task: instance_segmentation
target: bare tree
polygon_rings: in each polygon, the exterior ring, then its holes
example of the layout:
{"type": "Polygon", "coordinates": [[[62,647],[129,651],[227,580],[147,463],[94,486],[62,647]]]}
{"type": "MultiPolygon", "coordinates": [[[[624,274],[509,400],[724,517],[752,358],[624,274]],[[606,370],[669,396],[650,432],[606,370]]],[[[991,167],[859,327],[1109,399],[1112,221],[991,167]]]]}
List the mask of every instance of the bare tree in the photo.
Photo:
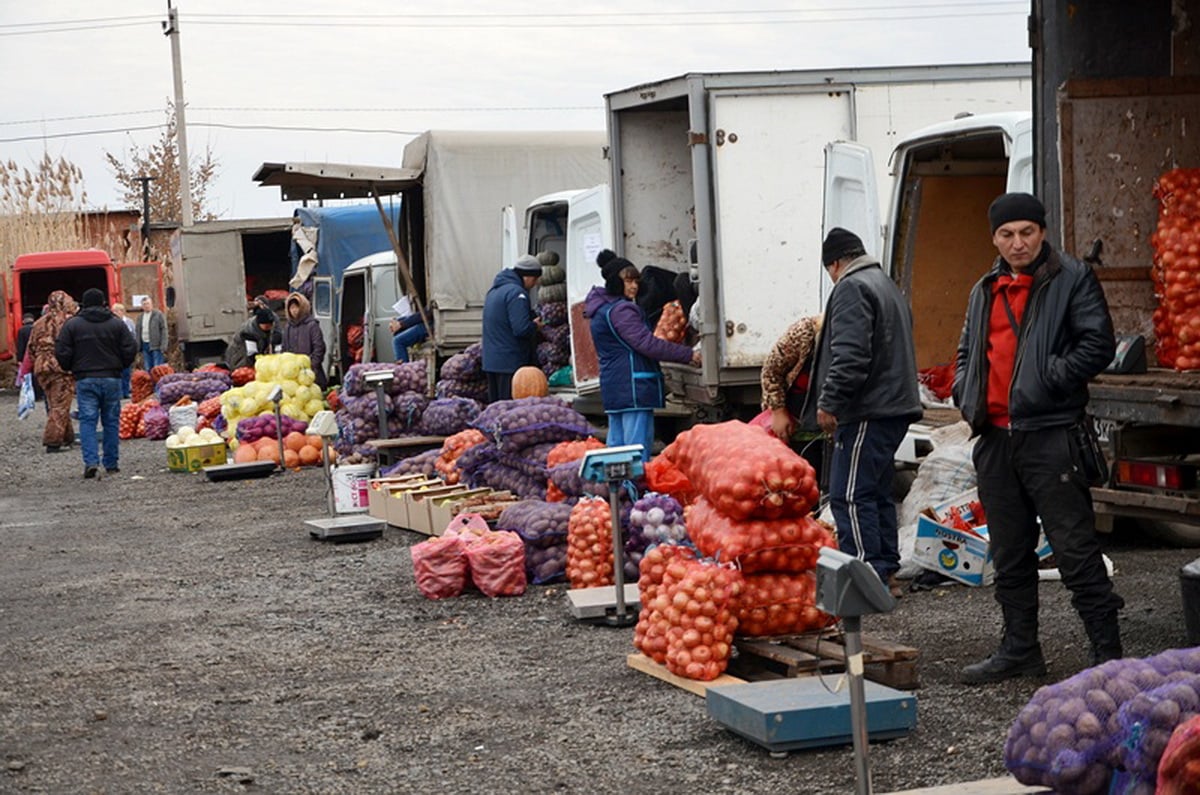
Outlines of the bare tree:
{"type": "MultiPolygon", "coordinates": [[[[149,187],[150,219],[157,221],[177,221],[181,219],[178,153],[176,142],[176,115],[173,101],[167,104],[167,123],[159,140],[145,149],[130,145],[123,158],[106,150],[105,157],[121,191],[121,198],[128,207],[141,209],[142,204],[142,188],[138,178],[144,176],[155,177],[149,187]]],[[[219,214],[209,206],[208,190],[218,170],[218,162],[207,145],[202,155],[189,157],[190,188],[193,216],[197,220],[213,220],[219,214]]]]}

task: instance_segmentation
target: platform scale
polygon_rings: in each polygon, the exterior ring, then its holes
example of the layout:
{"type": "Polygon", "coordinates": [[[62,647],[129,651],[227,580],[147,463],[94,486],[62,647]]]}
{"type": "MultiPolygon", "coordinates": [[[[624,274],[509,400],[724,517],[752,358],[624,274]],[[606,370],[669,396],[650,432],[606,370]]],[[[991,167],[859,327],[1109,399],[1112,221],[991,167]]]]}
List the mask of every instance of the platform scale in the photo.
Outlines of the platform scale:
{"type": "Polygon", "coordinates": [[[284,463],[284,448],[282,426],[281,403],[283,396],[282,386],[275,385],[266,399],[272,403],[276,422],[276,433],[279,455],[279,464],[268,461],[256,461],[245,463],[230,463],[202,468],[202,470],[209,481],[216,482],[266,477],[273,474],[285,471],[284,463]]]}
{"type": "Polygon", "coordinates": [[[333,483],[329,453],[330,441],[339,434],[334,413],[324,409],[315,415],[309,424],[308,433],[322,437],[322,459],[327,491],[328,517],[308,519],[304,523],[313,539],[338,543],[367,541],[383,536],[385,521],[363,514],[340,515],[336,513],[333,492],[333,483]]]}
{"type": "Polygon", "coordinates": [[[916,726],[917,698],[912,694],[864,680],[861,616],[892,611],[897,603],[872,567],[865,562],[830,548],[821,548],[818,559],[816,607],[843,620],[849,695],[840,688],[828,688],[823,675],[711,687],[705,692],[709,715],[730,729],[772,751],[782,751],[853,743],[856,779],[856,795],[870,795],[869,740],[892,739],[906,735],[916,726]]]}
{"type": "Polygon", "coordinates": [[[587,451],[580,463],[579,475],[587,482],[606,482],[609,488],[613,549],[614,585],[568,590],[567,595],[572,616],[577,619],[621,627],[636,625],[640,608],[640,596],[636,583],[625,585],[624,580],[623,540],[621,530],[619,496],[623,482],[644,475],[644,447],[639,444],[600,448],[587,451]]]}

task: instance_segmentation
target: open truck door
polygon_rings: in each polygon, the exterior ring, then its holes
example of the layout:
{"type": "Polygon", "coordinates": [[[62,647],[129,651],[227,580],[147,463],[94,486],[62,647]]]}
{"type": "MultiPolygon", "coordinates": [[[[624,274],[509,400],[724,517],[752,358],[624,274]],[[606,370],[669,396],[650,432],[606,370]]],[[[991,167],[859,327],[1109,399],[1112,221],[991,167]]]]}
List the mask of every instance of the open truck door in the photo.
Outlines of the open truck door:
{"type": "Polygon", "coordinates": [[[1009,154],[1009,164],[1006,188],[1007,192],[1033,192],[1034,179],[1033,119],[1031,116],[1017,122],[1014,127],[1014,137],[1009,154]]]}
{"type": "Polygon", "coordinates": [[[603,283],[595,260],[601,250],[613,247],[613,226],[609,186],[603,184],[579,193],[569,199],[566,262],[568,313],[570,332],[573,375],[576,392],[580,394],[596,393],[599,389],[599,362],[590,331],[590,322],[583,314],[585,298],[592,287],[603,283]]]}
{"type": "Polygon", "coordinates": [[[507,205],[501,209],[501,268],[511,268],[520,256],[521,242],[515,209],[512,205],[507,205]]]}
{"type": "MultiPolygon", "coordinates": [[[[837,141],[825,145],[825,177],[822,240],[836,226],[856,233],[862,240],[868,254],[884,262],[882,246],[882,231],[877,185],[871,150],[859,144],[837,141]]],[[[823,307],[834,284],[822,267],[821,288],[821,300],[823,307]]]]}
{"type": "Polygon", "coordinates": [[[133,300],[134,296],[149,296],[154,300],[156,308],[162,309],[168,306],[163,289],[162,262],[115,263],[117,286],[117,295],[112,297],[111,302],[119,301],[126,306],[128,312],[141,313],[140,303],[133,300]]]}

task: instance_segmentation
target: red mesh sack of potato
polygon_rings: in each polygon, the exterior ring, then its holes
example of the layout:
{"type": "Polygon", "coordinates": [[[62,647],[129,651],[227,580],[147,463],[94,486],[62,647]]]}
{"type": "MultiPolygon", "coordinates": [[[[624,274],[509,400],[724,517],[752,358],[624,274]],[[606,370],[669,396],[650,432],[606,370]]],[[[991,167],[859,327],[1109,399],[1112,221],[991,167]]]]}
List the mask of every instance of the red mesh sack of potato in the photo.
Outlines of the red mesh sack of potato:
{"type": "Polygon", "coordinates": [[[825,628],[834,624],[837,619],[815,608],[816,580],[814,571],[790,574],[776,573],[749,574],[744,576],[744,587],[737,606],[738,634],[745,636],[765,636],[803,633],[825,628]]]}
{"type": "Polygon", "coordinates": [[[509,531],[488,531],[465,546],[465,554],[472,582],[484,594],[489,597],[506,596],[519,596],[525,592],[527,581],[525,569],[525,550],[523,541],[516,533],[509,531]]]}
{"type": "Polygon", "coordinates": [[[710,681],[721,675],[727,666],[738,621],[735,611],[742,591],[743,579],[741,572],[727,564],[717,564],[710,561],[694,560],[686,563],[684,576],[668,590],[669,604],[666,610],[668,626],[665,664],[668,670],[676,675],[695,680],[710,681]]]}
{"type": "Polygon", "coordinates": [[[677,300],[672,300],[664,305],[659,319],[654,331],[654,336],[676,343],[682,343],[686,337],[687,327],[687,319],[683,311],[681,303],[677,300]]]}
{"type": "Polygon", "coordinates": [[[139,437],[144,435],[144,427],[140,427],[144,413],[150,404],[130,402],[121,407],[119,418],[118,434],[120,439],[125,440],[139,437]]]}
{"type": "Polygon", "coordinates": [[[638,581],[640,609],[634,635],[634,647],[658,663],[665,663],[667,648],[667,633],[670,626],[666,616],[671,603],[667,594],[686,574],[686,562],[697,557],[696,550],[690,546],[678,544],[658,544],[647,550],[639,565],[639,577],[638,581]]]}
{"type": "Polygon", "coordinates": [[[767,572],[801,572],[814,570],[821,547],[837,547],[834,537],[825,526],[810,516],[776,519],[732,519],[718,512],[706,498],[702,497],[687,509],[685,520],[689,536],[704,556],[737,563],[744,573],[767,572]]]}
{"type": "Polygon", "coordinates": [[[613,548],[611,510],[607,500],[591,497],[583,497],[572,509],[568,523],[567,576],[571,589],[614,585],[613,562],[613,548]]]}
{"type": "Polygon", "coordinates": [[[677,465],[696,490],[725,515],[737,519],[794,517],[805,516],[817,503],[819,494],[814,471],[809,463],[764,429],[735,420],[717,424],[696,426],[681,434],[662,453],[677,465]]]}
{"type": "Polygon", "coordinates": [[[252,367],[240,367],[233,370],[230,374],[233,386],[241,386],[255,380],[256,376],[256,370],[252,367]]]}
{"type": "Polygon", "coordinates": [[[200,403],[197,408],[198,415],[211,421],[221,414],[221,404],[220,397],[216,396],[205,400],[200,403]]]}
{"type": "Polygon", "coordinates": [[[1200,168],[1174,168],[1160,175],[1153,188],[1153,196],[1159,200],[1159,214],[1157,226],[1150,239],[1154,251],[1150,277],[1159,305],[1153,316],[1157,357],[1160,365],[1181,370],[1200,370],[1200,242],[1200,168]]]}
{"type": "Polygon", "coordinates": [[[1196,716],[1180,724],[1173,732],[1160,760],[1157,775],[1157,789],[1154,791],[1160,795],[1194,795],[1200,792],[1200,716],[1196,716]]]}
{"type": "Polygon", "coordinates": [[[156,366],[150,370],[149,374],[155,384],[165,375],[173,374],[175,372],[170,364],[163,364],[156,366]]]}
{"type": "Polygon", "coordinates": [[[457,461],[465,452],[473,447],[486,441],[486,437],[479,430],[469,429],[447,437],[444,442],[440,453],[435,462],[435,469],[447,484],[458,484],[461,479],[461,473],[457,466],[457,461]]]}
{"type": "Polygon", "coordinates": [[[431,538],[414,545],[411,549],[416,584],[421,594],[429,599],[439,599],[453,597],[461,594],[467,581],[468,571],[468,562],[464,552],[464,541],[456,535],[431,538]]]}
{"type": "Polygon", "coordinates": [[[139,403],[154,395],[154,380],[148,372],[144,370],[135,370],[131,376],[131,399],[133,403],[139,403]]]}

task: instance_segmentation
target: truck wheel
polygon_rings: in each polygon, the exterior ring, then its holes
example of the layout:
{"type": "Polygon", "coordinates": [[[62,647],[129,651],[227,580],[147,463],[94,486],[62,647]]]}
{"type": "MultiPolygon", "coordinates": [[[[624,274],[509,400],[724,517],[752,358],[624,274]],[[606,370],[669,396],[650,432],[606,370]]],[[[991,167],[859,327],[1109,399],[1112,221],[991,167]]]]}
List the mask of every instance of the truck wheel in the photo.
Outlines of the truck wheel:
{"type": "Polygon", "coordinates": [[[1200,547],[1200,524],[1193,524],[1182,522],[1154,520],[1143,520],[1142,525],[1145,530],[1157,539],[1169,545],[1187,548],[1200,547]]]}

